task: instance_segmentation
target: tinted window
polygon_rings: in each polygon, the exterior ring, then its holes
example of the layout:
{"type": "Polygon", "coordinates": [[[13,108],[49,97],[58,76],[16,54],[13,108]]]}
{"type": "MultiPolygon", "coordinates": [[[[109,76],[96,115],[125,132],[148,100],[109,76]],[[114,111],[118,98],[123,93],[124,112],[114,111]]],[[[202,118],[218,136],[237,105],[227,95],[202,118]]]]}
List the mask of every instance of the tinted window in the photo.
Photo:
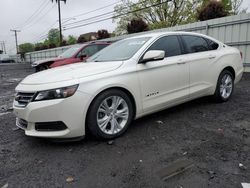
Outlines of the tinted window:
{"type": "Polygon", "coordinates": [[[88,57],[92,56],[94,54],[99,51],[99,49],[98,45],[93,45],[85,47],[79,54],[78,57],[82,55],[86,55],[88,57]]]}
{"type": "Polygon", "coordinates": [[[209,39],[206,39],[208,43],[209,47],[210,50],[214,50],[218,49],[219,45],[215,42],[209,39]]]}
{"type": "Polygon", "coordinates": [[[207,41],[203,38],[202,37],[185,35],[186,36],[182,36],[182,38],[184,41],[187,49],[186,49],[188,53],[193,53],[205,51],[208,51],[209,49],[207,41]]]}
{"type": "Polygon", "coordinates": [[[167,57],[176,56],[181,54],[181,50],[179,42],[177,36],[166,36],[157,40],[148,50],[161,50],[165,51],[165,57],[167,57]]]}
{"type": "Polygon", "coordinates": [[[108,46],[108,44],[101,44],[103,45],[98,45],[98,49],[99,51],[108,46]]]}

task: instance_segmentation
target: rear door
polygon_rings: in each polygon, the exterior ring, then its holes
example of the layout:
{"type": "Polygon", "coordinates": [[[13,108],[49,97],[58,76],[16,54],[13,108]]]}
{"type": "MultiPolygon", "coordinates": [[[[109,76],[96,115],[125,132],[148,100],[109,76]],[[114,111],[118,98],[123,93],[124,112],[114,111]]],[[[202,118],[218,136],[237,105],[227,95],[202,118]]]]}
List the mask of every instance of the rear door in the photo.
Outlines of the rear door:
{"type": "Polygon", "coordinates": [[[181,35],[182,40],[187,54],[188,62],[190,69],[190,97],[193,98],[206,94],[213,86],[213,83],[211,83],[211,71],[213,71],[213,65],[216,61],[217,59],[217,55],[216,48],[218,48],[218,43],[216,46],[216,43],[208,39],[204,38],[200,36],[190,35],[181,35]]]}
{"type": "Polygon", "coordinates": [[[189,71],[188,64],[186,64],[186,58],[182,54],[182,49],[179,40],[178,36],[173,35],[169,35],[160,38],[151,45],[147,51],[152,50],[161,50],[165,51],[165,56],[164,60],[154,61],[149,62],[137,65],[137,69],[139,76],[140,83],[143,102],[143,106],[144,112],[148,112],[157,110],[179,102],[187,99],[189,94],[189,71]]]}

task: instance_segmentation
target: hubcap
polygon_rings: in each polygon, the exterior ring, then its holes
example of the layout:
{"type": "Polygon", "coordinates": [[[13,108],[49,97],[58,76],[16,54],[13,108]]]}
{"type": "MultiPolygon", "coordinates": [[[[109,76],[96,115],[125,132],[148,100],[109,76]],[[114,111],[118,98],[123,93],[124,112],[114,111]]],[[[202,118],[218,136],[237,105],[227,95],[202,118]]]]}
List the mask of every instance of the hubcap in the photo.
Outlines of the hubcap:
{"type": "Polygon", "coordinates": [[[120,132],[125,126],[128,120],[129,114],[129,110],[128,106],[126,102],[122,97],[118,96],[112,96],[103,100],[98,109],[97,114],[97,123],[101,131],[105,133],[106,134],[112,135],[120,132]]]}
{"type": "Polygon", "coordinates": [[[229,98],[232,92],[233,86],[233,81],[232,77],[228,74],[225,74],[222,79],[221,81],[220,90],[220,95],[225,99],[229,98]]]}

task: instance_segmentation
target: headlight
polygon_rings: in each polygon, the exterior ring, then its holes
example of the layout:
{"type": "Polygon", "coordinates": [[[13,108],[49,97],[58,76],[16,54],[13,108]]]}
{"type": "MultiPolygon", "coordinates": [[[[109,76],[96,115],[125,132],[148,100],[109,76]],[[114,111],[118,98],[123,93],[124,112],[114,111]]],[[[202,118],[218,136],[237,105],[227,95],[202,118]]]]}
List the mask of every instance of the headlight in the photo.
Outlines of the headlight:
{"type": "Polygon", "coordinates": [[[66,98],[72,96],[76,91],[78,87],[78,85],[73,85],[75,86],[72,86],[61,88],[44,91],[41,91],[37,93],[35,98],[34,101],[38,101],[47,100],[57,99],[66,98]]]}

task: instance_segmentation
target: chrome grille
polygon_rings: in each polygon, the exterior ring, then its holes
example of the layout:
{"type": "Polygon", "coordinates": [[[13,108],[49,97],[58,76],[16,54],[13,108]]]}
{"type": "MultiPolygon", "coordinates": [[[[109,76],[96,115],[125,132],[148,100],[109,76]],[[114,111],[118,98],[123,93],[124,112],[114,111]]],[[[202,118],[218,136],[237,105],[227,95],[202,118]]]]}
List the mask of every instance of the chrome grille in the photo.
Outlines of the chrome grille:
{"type": "Polygon", "coordinates": [[[19,92],[15,95],[14,104],[15,106],[20,107],[26,107],[28,103],[32,100],[35,94],[36,93],[29,93],[19,92]]]}

